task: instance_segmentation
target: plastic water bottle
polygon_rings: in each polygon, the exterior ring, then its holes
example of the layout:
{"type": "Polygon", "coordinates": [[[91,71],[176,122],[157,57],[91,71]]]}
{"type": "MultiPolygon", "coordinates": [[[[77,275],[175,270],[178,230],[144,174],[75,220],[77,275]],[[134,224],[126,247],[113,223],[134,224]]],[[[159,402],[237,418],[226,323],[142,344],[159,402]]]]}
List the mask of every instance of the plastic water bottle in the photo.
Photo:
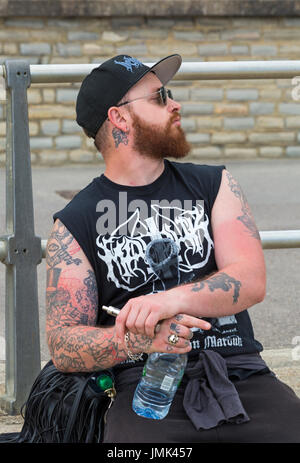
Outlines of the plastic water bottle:
{"type": "Polygon", "coordinates": [[[187,362],[187,354],[151,353],[148,358],[144,368],[142,377],[136,388],[132,405],[133,410],[139,415],[151,419],[163,419],[168,413],[174,396],[182,378],[187,362]]]}

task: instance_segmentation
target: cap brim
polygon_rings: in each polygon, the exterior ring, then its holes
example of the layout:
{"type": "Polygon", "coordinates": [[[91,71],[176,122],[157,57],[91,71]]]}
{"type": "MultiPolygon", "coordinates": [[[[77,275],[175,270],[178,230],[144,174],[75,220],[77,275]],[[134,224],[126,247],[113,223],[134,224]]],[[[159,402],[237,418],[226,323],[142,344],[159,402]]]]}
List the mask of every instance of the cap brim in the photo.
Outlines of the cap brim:
{"type": "Polygon", "coordinates": [[[153,71],[160,80],[162,83],[162,85],[165,85],[172,79],[179,69],[182,63],[182,59],[180,55],[176,54],[175,54],[164,58],[157,63],[155,65],[151,67],[150,71],[153,71]]]}

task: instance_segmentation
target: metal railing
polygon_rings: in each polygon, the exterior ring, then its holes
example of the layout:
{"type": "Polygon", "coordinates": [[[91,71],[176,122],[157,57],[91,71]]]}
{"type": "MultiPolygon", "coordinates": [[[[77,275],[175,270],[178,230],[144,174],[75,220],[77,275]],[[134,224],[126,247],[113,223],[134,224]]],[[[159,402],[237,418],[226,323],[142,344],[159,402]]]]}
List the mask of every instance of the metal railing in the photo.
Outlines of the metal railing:
{"type": "MultiPolygon", "coordinates": [[[[33,83],[80,82],[97,64],[61,65],[30,65],[24,60],[8,60],[0,68],[0,74],[5,78],[7,95],[6,203],[6,235],[0,237],[0,260],[6,267],[5,331],[6,345],[6,363],[5,394],[0,399],[0,407],[4,408],[11,414],[17,413],[25,400],[34,380],[41,368],[37,280],[37,266],[45,256],[46,240],[35,236],[28,119],[27,89],[33,83]]],[[[290,78],[300,75],[300,61],[245,61],[241,62],[185,62],[174,79],[179,80],[263,79],[290,78]]],[[[260,231],[263,249],[300,248],[300,230],[286,230],[284,231],[260,231]]]]}

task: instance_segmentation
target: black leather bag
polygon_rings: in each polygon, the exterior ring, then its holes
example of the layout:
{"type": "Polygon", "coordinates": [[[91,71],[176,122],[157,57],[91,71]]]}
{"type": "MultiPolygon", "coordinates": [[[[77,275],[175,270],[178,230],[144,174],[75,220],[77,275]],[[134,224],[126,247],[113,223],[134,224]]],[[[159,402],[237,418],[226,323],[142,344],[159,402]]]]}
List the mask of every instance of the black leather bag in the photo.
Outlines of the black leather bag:
{"type": "Polygon", "coordinates": [[[29,443],[102,443],[105,415],[115,396],[114,377],[112,370],[105,370],[89,373],[60,373],[50,360],[38,375],[32,387],[27,400],[22,409],[24,423],[21,432],[10,436],[5,434],[0,437],[0,442],[29,443]]]}

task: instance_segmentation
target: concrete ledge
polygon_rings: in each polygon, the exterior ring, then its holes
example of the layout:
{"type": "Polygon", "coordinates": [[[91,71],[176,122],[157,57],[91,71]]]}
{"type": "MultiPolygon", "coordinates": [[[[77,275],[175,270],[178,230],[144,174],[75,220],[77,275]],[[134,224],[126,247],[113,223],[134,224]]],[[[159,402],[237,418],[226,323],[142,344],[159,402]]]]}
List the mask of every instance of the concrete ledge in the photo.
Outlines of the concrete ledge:
{"type": "Polygon", "coordinates": [[[290,386],[294,390],[296,394],[300,397],[300,359],[295,360],[293,357],[293,349],[267,349],[261,353],[262,358],[264,359],[268,366],[276,375],[279,379],[290,386]]]}
{"type": "Polygon", "coordinates": [[[223,0],[221,1],[201,0],[151,0],[112,0],[72,0],[32,0],[22,1],[18,0],[0,0],[0,16],[7,17],[15,16],[30,17],[39,17],[44,16],[61,17],[132,16],[143,16],[147,17],[152,16],[162,17],[181,16],[249,16],[266,16],[270,17],[281,16],[300,16],[300,1],[298,0],[255,0],[223,0]]]}

